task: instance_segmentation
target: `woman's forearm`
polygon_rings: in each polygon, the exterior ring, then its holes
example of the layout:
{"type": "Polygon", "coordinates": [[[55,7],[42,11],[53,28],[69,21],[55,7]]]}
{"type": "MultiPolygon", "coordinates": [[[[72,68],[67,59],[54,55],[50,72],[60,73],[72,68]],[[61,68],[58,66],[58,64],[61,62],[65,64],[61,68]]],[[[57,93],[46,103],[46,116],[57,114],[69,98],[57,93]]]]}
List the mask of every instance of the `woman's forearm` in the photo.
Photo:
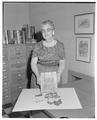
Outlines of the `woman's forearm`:
{"type": "Polygon", "coordinates": [[[35,74],[38,79],[39,76],[39,71],[37,65],[38,64],[32,64],[31,67],[32,70],[35,74]]]}
{"type": "Polygon", "coordinates": [[[31,63],[31,68],[34,73],[35,73],[36,77],[39,77],[39,71],[37,65],[37,58],[32,58],[31,63]]]}

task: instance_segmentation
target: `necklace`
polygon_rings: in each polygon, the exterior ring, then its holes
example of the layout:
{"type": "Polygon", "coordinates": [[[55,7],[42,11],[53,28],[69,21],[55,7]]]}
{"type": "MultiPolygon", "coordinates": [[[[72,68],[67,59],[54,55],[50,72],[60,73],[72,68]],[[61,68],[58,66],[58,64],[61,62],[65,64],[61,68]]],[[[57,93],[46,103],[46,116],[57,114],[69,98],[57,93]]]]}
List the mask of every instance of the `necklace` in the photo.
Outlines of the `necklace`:
{"type": "Polygon", "coordinates": [[[43,45],[47,47],[54,47],[52,46],[56,45],[57,42],[58,41],[54,40],[50,42],[49,43],[45,41],[43,41],[43,45]]]}

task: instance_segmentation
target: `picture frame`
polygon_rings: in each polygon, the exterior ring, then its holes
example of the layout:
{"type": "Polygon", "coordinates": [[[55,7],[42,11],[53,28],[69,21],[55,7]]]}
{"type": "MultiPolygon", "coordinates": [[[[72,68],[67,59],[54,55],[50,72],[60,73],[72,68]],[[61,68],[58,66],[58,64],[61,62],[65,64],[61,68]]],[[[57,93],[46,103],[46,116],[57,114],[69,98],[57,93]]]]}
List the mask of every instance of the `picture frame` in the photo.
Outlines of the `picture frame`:
{"type": "Polygon", "coordinates": [[[85,13],[83,14],[75,15],[74,18],[74,33],[77,34],[94,34],[94,29],[95,19],[94,18],[95,14],[93,13],[85,13]]]}
{"type": "Polygon", "coordinates": [[[76,40],[76,59],[77,61],[81,61],[85,62],[90,63],[91,59],[91,37],[77,37],[76,40]]]}

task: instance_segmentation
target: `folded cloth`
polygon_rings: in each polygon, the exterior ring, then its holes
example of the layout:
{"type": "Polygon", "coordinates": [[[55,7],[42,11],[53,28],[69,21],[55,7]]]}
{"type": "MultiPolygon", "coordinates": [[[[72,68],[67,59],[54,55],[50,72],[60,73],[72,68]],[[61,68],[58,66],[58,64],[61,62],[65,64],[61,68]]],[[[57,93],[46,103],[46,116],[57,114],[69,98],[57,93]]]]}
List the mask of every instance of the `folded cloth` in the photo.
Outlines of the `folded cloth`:
{"type": "Polygon", "coordinates": [[[43,93],[56,92],[57,90],[57,76],[56,72],[43,72],[40,74],[41,86],[41,90],[43,93]]]}

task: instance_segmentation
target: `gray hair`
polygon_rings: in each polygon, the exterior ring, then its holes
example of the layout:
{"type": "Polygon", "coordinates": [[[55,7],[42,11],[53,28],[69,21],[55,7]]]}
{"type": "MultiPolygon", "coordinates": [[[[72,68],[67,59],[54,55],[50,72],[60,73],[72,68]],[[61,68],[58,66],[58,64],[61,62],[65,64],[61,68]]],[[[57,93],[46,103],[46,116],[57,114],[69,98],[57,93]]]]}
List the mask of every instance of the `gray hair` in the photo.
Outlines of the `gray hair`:
{"type": "Polygon", "coordinates": [[[53,21],[49,20],[46,20],[42,22],[42,25],[49,24],[54,30],[55,28],[53,21]]]}

